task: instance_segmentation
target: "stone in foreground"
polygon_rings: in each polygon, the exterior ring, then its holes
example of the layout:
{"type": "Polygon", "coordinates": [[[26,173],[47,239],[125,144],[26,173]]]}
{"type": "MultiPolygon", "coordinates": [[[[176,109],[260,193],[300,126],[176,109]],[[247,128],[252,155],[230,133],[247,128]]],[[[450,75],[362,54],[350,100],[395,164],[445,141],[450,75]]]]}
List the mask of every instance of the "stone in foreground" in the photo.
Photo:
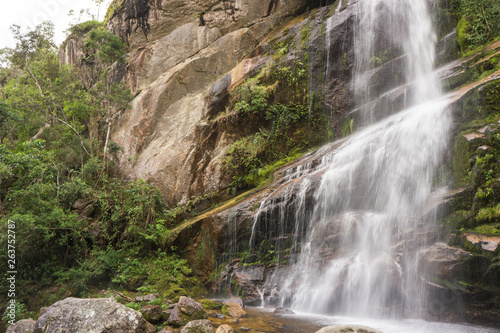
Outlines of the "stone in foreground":
{"type": "Polygon", "coordinates": [[[234,318],[241,318],[247,315],[246,314],[246,313],[240,305],[236,303],[226,303],[222,308],[222,313],[234,318]]]}
{"type": "Polygon", "coordinates": [[[40,316],[35,326],[34,333],[57,333],[61,332],[84,333],[152,333],[156,332],[156,328],[145,320],[141,313],[125,306],[117,302],[113,299],[106,298],[98,299],[87,299],[67,298],[58,302],[47,308],[45,312],[40,316]]]}
{"type": "Polygon", "coordinates": [[[182,327],[181,333],[212,333],[214,332],[210,321],[205,319],[206,320],[196,320],[189,322],[183,329],[182,327]]]}
{"type": "Polygon", "coordinates": [[[168,321],[168,325],[179,327],[185,325],[189,322],[194,320],[207,319],[208,315],[206,311],[201,304],[194,300],[190,298],[182,296],[177,304],[170,314],[168,321]]]}
{"type": "Polygon", "coordinates": [[[222,325],[220,326],[219,326],[216,332],[217,333],[234,333],[234,329],[229,325],[222,325]]]}
{"type": "Polygon", "coordinates": [[[11,325],[7,328],[6,333],[24,333],[33,332],[33,331],[35,327],[36,321],[30,318],[31,319],[27,319],[21,320],[12,325],[11,325]]]}

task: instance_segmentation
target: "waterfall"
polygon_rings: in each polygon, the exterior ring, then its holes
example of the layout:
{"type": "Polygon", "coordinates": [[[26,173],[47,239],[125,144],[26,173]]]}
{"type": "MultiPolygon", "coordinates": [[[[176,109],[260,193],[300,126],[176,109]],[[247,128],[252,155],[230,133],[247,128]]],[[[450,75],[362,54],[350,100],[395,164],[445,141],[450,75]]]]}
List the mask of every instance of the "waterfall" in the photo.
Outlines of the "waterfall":
{"type": "MultiPolygon", "coordinates": [[[[266,289],[279,291],[278,303],[305,312],[381,317],[418,316],[426,307],[425,293],[421,289],[418,266],[418,250],[427,244],[435,223],[435,216],[428,213],[430,202],[444,190],[433,187],[433,181],[441,164],[451,126],[450,117],[438,83],[432,72],[434,61],[436,36],[433,30],[427,0],[365,0],[358,2],[358,25],[355,31],[356,42],[355,94],[365,127],[349,137],[324,156],[321,163],[307,168],[297,168],[287,178],[299,180],[280,198],[281,205],[278,213],[268,217],[265,208],[279,203],[275,202],[277,196],[272,194],[262,202],[253,222],[251,246],[257,231],[271,223],[275,224],[274,230],[291,230],[294,236],[292,249],[297,249],[297,259],[284,271],[278,271],[266,281],[266,289]],[[407,108],[380,120],[368,105],[371,100],[378,97],[371,88],[376,84],[373,74],[387,62],[398,58],[404,69],[403,86],[408,95],[407,108]],[[307,195],[311,196],[312,207],[307,209],[307,195]],[[284,209],[286,205],[293,207],[287,215],[284,209]]],[[[333,17],[328,20],[327,29],[332,25],[333,17]]]]}

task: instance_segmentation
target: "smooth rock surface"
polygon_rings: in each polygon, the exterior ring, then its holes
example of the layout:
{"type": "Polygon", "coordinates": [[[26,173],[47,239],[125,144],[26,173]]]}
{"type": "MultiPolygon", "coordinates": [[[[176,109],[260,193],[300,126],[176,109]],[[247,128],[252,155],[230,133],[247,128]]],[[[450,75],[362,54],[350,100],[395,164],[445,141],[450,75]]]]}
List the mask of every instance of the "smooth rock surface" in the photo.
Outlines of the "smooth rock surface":
{"type": "Polygon", "coordinates": [[[231,297],[227,299],[222,303],[225,305],[230,303],[234,303],[240,305],[243,309],[244,305],[243,300],[241,298],[237,297],[231,297]]]}
{"type": "Polygon", "coordinates": [[[58,333],[62,332],[81,333],[152,333],[156,332],[156,328],[145,320],[141,313],[125,306],[117,302],[113,299],[106,298],[98,299],[87,299],[67,298],[58,302],[47,308],[45,312],[38,319],[35,326],[34,333],[58,333]]]}

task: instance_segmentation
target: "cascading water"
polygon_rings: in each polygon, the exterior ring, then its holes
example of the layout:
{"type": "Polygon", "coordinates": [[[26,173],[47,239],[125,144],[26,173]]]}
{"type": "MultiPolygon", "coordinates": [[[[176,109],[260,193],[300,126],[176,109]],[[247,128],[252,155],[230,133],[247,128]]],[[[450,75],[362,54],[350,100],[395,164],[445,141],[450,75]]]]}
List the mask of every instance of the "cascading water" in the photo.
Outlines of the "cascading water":
{"type": "MultiPolygon", "coordinates": [[[[357,3],[359,10],[359,23],[356,33],[356,62],[355,93],[365,124],[372,124],[349,138],[330,154],[296,186],[295,192],[282,196],[283,207],[293,201],[293,214],[286,215],[284,209],[270,222],[263,212],[273,201],[272,195],[262,203],[253,222],[251,246],[258,228],[264,223],[275,223],[280,226],[275,230],[292,229],[295,236],[292,248],[301,247],[297,261],[291,264],[286,272],[278,272],[267,279],[266,288],[279,291],[279,303],[304,312],[345,314],[376,317],[415,316],[425,308],[426,301],[420,286],[417,261],[418,249],[424,246],[435,219],[431,214],[427,214],[430,201],[440,190],[433,189],[432,182],[441,163],[451,125],[445,101],[440,99],[440,88],[432,73],[436,37],[433,31],[426,0],[365,0],[357,3]],[[368,73],[385,61],[384,56],[402,57],[405,69],[405,83],[410,97],[408,101],[409,108],[376,123],[370,108],[362,107],[375,97],[371,91],[372,82],[368,73]],[[311,180],[314,173],[323,173],[318,187],[313,189],[311,180]],[[306,195],[313,193],[313,209],[306,210],[306,195]]],[[[300,168],[288,178],[298,178],[305,172],[300,168]]]]}

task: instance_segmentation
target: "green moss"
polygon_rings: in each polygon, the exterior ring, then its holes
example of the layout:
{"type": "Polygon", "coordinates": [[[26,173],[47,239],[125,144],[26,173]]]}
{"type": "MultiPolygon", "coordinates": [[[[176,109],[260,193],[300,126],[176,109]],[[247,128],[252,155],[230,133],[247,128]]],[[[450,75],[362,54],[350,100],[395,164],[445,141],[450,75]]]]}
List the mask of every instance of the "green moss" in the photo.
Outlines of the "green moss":
{"type": "Polygon", "coordinates": [[[311,30],[309,25],[307,21],[301,31],[300,35],[300,39],[301,45],[304,45],[309,39],[311,34],[311,30]]]}
{"type": "MultiPolygon", "coordinates": [[[[500,233],[500,223],[496,222],[498,223],[484,224],[473,229],[471,230],[474,232],[489,235],[499,235],[500,233]]],[[[497,211],[493,214],[498,214],[498,209],[497,211]]],[[[497,206],[495,209],[500,207],[497,206]]]]}
{"type": "Polygon", "coordinates": [[[123,4],[125,0],[113,0],[109,6],[106,13],[104,21],[104,25],[112,18],[119,9],[121,9],[123,4]]]}
{"type": "Polygon", "coordinates": [[[221,313],[227,316],[230,316],[229,311],[228,312],[229,306],[227,305],[223,305],[221,309],[221,313]]]}
{"type": "Polygon", "coordinates": [[[348,115],[342,120],[341,125],[342,136],[344,137],[352,133],[354,129],[354,118],[352,118],[352,117],[348,115]]]}
{"type": "Polygon", "coordinates": [[[198,302],[206,309],[218,310],[222,308],[223,304],[219,302],[210,300],[211,299],[203,299],[198,302]]]}
{"type": "Polygon", "coordinates": [[[457,28],[457,41],[462,51],[462,52],[468,49],[467,41],[467,31],[470,27],[470,23],[467,21],[466,17],[462,17],[458,23],[457,28]]]}

